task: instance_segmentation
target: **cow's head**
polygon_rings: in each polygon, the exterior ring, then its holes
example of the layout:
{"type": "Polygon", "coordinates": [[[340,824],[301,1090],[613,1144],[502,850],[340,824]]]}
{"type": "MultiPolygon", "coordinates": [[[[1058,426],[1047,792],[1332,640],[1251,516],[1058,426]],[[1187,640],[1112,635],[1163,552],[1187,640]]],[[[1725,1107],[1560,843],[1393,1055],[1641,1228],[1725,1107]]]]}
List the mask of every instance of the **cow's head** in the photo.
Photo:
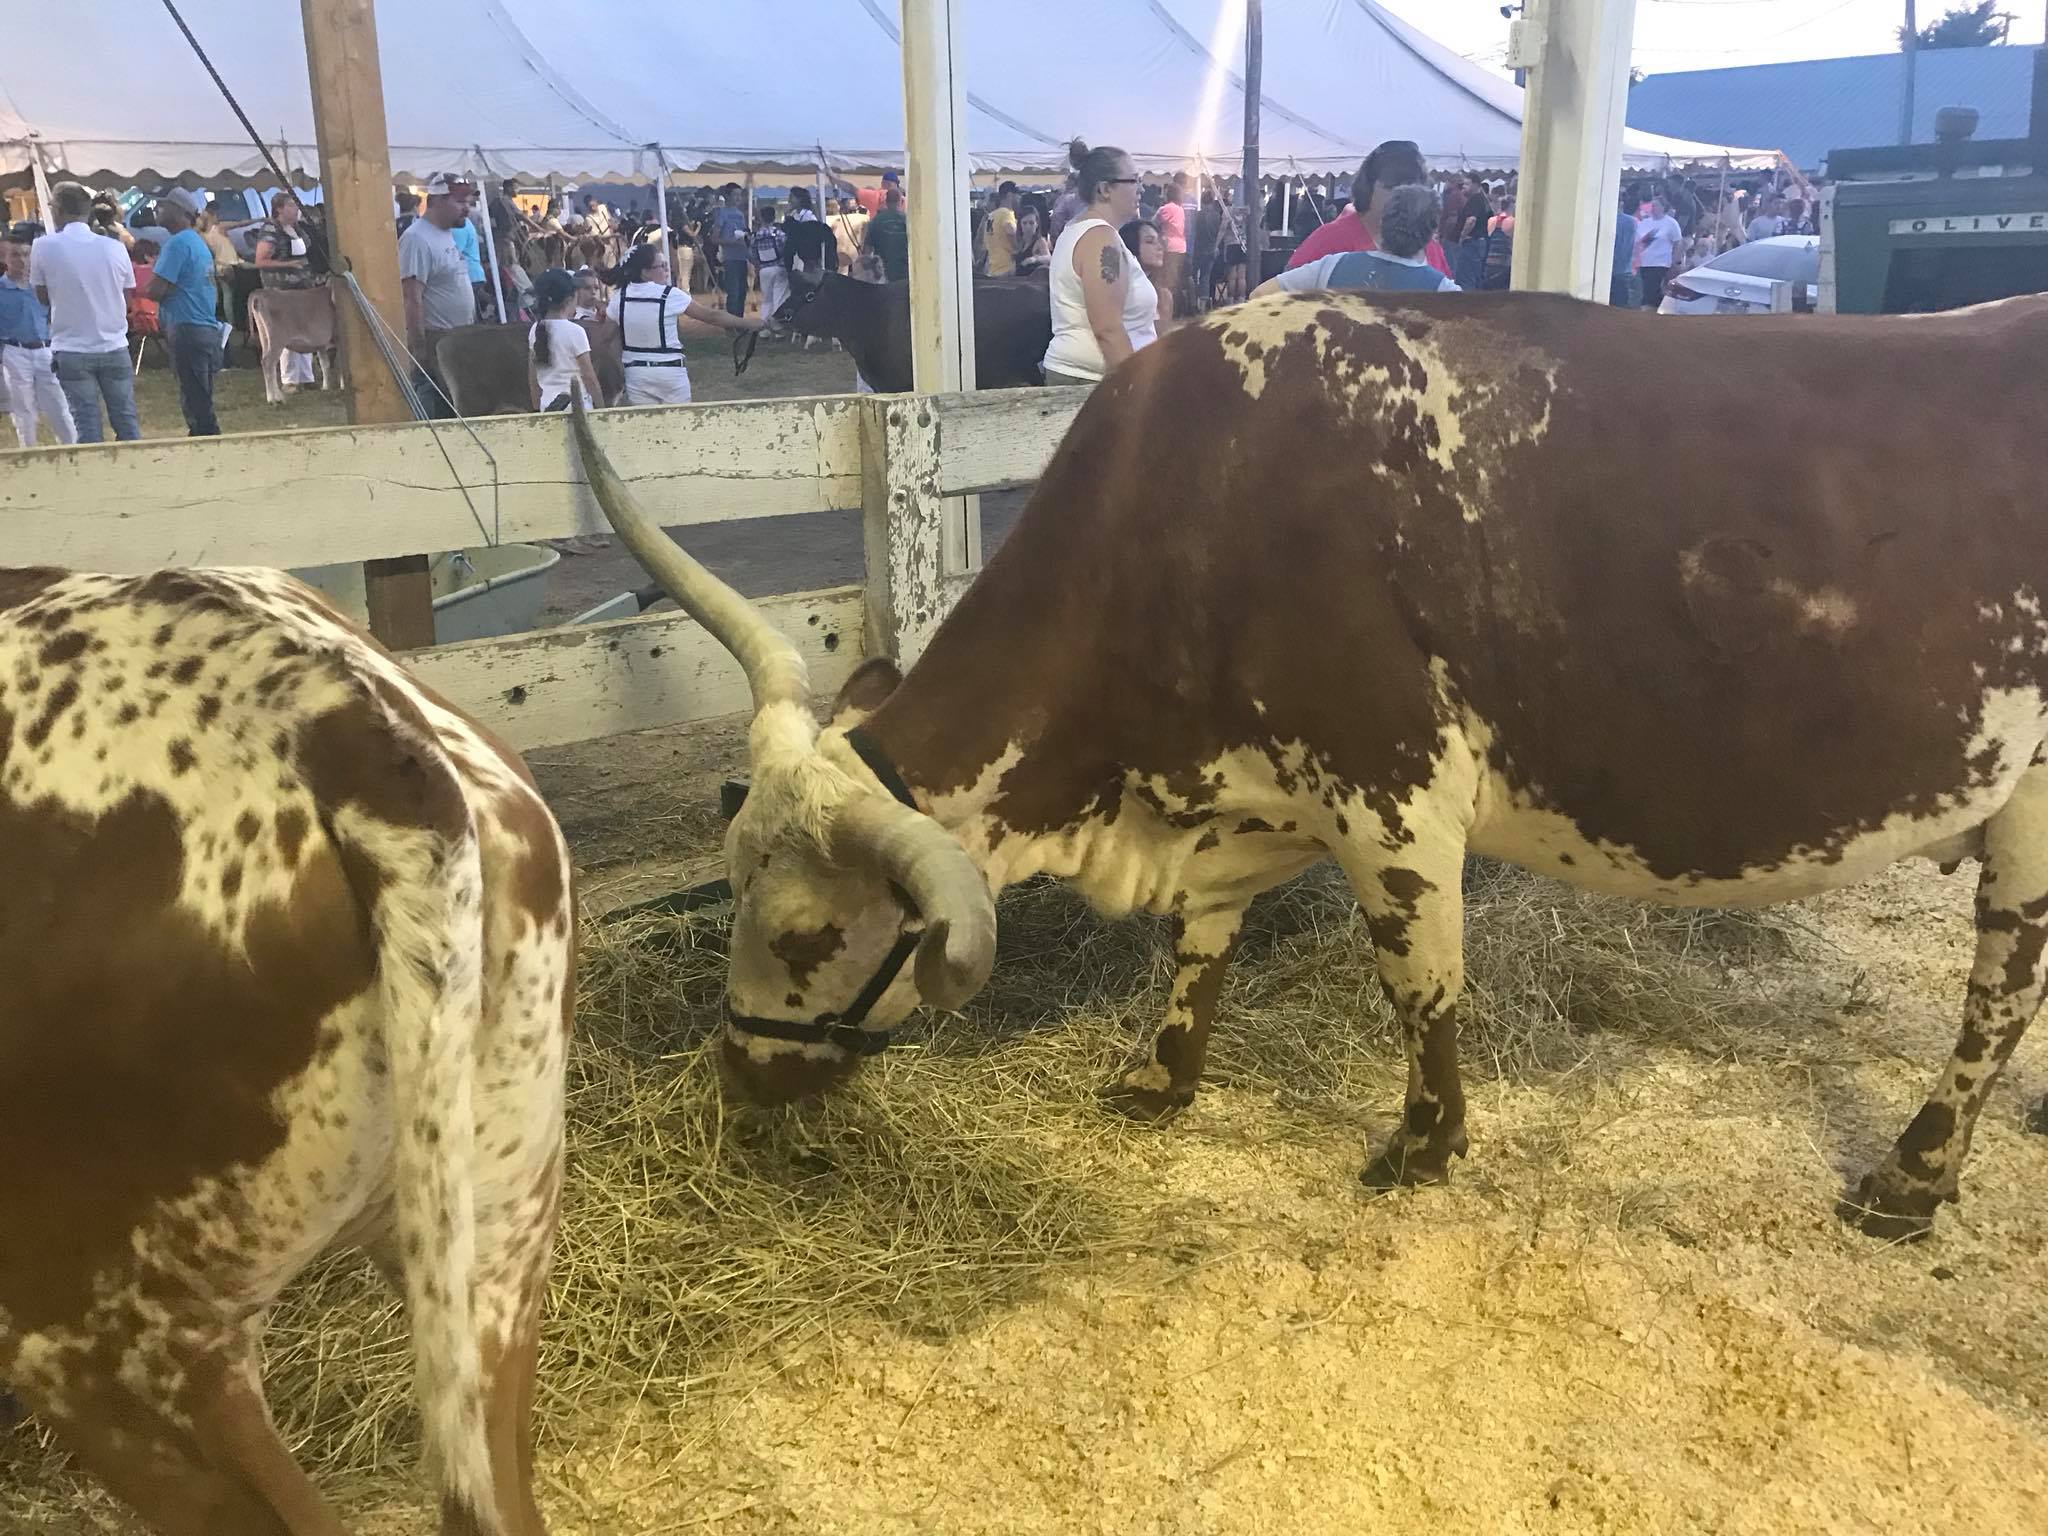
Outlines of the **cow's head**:
{"type": "Polygon", "coordinates": [[[780,325],[793,326],[801,332],[812,334],[825,334],[831,323],[831,314],[837,307],[831,300],[833,286],[853,281],[836,273],[798,271],[791,274],[789,295],[772,317],[780,325]],[[821,309],[817,307],[822,297],[826,301],[821,309]]]}
{"type": "Polygon", "coordinates": [[[806,1097],[842,1082],[922,1002],[947,1009],[961,1005],[984,985],[995,958],[995,914],[987,880],[955,839],[914,805],[886,765],[874,768],[844,738],[896,685],[892,663],[867,662],[841,692],[824,739],[810,707],[806,666],[793,644],[748,602],[667,538],[617,475],[596,442],[579,397],[573,418],[588,477],[601,506],[627,546],[670,595],[731,652],[748,676],[755,707],[749,737],[752,787],[727,832],[726,857],[734,899],[722,1058],[730,1078],[749,1096],[768,1103],[806,1097]]]}

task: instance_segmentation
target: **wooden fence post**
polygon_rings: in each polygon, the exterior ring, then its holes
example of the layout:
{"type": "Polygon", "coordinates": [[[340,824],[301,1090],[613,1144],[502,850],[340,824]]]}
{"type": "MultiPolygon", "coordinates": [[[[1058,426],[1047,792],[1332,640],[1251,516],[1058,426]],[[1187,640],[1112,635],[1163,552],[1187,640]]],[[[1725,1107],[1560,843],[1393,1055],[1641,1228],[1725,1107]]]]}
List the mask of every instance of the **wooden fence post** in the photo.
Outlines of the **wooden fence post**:
{"type": "MultiPolygon", "coordinates": [[[[403,303],[397,262],[391,173],[373,0],[300,0],[335,284],[332,291],[346,358],[349,420],[359,424],[411,420],[400,389],[383,365],[369,327],[341,286],[340,273],[352,270],[366,298],[395,333],[403,335],[403,303]]],[[[432,588],[426,556],[365,561],[368,617],[372,633],[395,650],[433,645],[432,588]]]]}
{"type": "Polygon", "coordinates": [[[891,655],[906,669],[916,661],[965,579],[947,580],[943,570],[944,504],[939,492],[938,422],[929,396],[871,396],[862,398],[862,473],[866,586],[866,655],[891,655]]]}

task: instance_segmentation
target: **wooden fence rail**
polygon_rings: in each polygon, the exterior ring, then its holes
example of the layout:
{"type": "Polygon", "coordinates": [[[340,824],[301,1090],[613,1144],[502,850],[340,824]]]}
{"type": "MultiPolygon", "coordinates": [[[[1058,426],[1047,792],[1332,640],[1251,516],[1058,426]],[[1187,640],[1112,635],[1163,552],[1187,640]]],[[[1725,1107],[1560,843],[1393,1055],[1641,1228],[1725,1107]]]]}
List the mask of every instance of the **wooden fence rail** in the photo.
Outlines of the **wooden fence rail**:
{"type": "MultiPolygon", "coordinates": [[[[604,525],[561,417],[515,416],[453,424],[352,427],[0,453],[0,564],[128,571],[171,565],[267,565],[294,569],[600,531],[604,525]]],[[[762,606],[802,649],[820,692],[836,687],[863,655],[885,653],[912,661],[971,577],[940,575],[943,498],[1029,484],[1042,471],[1086,395],[1063,388],[945,396],[844,396],[608,411],[599,426],[612,461],[665,527],[862,507],[867,561],[865,585],[766,599],[762,606]]],[[[551,629],[406,653],[409,667],[520,747],[538,747],[718,716],[746,706],[745,682],[724,652],[687,618],[666,614],[608,624],[551,629]]]]}

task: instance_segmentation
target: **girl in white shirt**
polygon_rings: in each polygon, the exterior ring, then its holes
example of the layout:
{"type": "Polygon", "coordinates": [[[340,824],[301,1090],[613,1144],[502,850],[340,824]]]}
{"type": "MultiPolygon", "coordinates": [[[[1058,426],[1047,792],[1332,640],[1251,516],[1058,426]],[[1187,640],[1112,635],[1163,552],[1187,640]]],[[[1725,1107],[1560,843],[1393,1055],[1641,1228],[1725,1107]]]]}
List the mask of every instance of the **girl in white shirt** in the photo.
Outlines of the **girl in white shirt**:
{"type": "Polygon", "coordinates": [[[592,409],[603,404],[590,354],[589,334],[573,318],[577,295],[576,277],[563,268],[550,268],[534,280],[532,302],[538,317],[529,331],[529,376],[535,411],[546,412],[569,409],[572,389],[579,382],[592,409]]]}
{"type": "Polygon", "coordinates": [[[1068,147],[1084,209],[1064,225],[1053,251],[1050,273],[1050,301],[1054,336],[1043,360],[1049,384],[1095,382],[1138,349],[1157,339],[1158,299],[1154,286],[1125,248],[1118,230],[1137,216],[1140,181],[1129,155],[1111,146],[1092,149],[1077,138],[1068,147]]]}

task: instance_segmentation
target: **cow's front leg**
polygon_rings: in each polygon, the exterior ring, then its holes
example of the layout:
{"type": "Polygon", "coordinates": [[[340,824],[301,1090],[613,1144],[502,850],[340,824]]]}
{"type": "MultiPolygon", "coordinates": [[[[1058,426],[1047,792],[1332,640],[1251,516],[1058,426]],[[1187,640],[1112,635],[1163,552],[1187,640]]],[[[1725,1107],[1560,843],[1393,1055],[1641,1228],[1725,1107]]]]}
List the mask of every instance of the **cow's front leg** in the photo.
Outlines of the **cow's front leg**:
{"type": "Polygon", "coordinates": [[[1137,1119],[1164,1120],[1192,1102],[1202,1074],[1208,1038],[1224,979],[1243,922],[1244,908],[1240,906],[1177,918],[1175,944],[1176,974],[1167,1011],[1146,1059],[1124,1072],[1100,1091],[1100,1098],[1120,1112],[1137,1119]]]}
{"type": "Polygon", "coordinates": [[[1928,1098],[1882,1162],[1839,1207],[1842,1216],[1872,1235],[1893,1240],[1925,1237],[1939,1203],[1958,1199],[1958,1178],[1980,1111],[1995,1081],[2041,1005],[2048,970],[2048,768],[2036,767],[2024,774],[2011,800],[1987,823],[1975,914],[1977,941],[1958,1044],[1928,1098]]]}
{"type": "Polygon", "coordinates": [[[1346,856],[1345,864],[1374,942],[1380,977],[1403,1033],[1408,1072],[1402,1121],[1383,1151],[1364,1168],[1360,1179],[1371,1189],[1448,1181],[1450,1158],[1466,1153],[1465,1108],[1457,1061],[1457,1007],[1462,985],[1462,845],[1433,850],[1418,841],[1391,858],[1375,845],[1369,856],[1346,856]]]}

